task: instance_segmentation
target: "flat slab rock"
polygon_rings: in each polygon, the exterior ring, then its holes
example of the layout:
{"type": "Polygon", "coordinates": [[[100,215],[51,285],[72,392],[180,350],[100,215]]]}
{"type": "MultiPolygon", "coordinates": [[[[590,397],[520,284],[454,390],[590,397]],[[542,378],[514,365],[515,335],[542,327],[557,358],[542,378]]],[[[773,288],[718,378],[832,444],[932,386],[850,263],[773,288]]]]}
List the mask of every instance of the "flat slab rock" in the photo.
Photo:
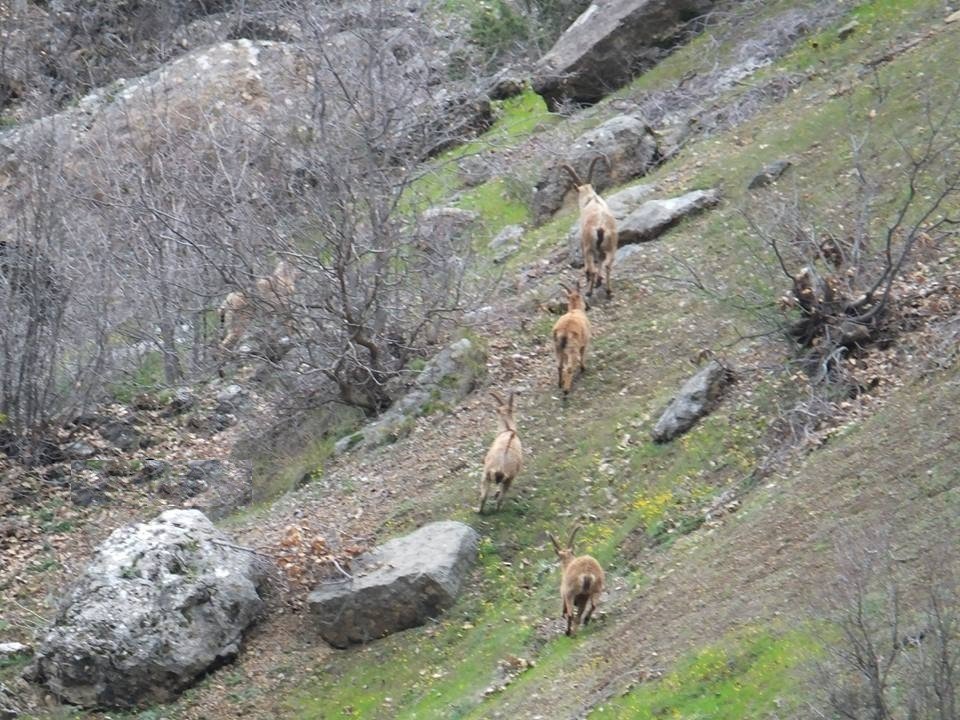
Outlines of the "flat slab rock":
{"type": "Polygon", "coordinates": [[[685,382],[676,396],[672,399],[652,430],[652,436],[655,442],[660,443],[668,442],[689,430],[698,420],[714,408],[723,390],[732,378],[731,370],[713,359],[701,370],[685,382]]]}
{"type": "Polygon", "coordinates": [[[117,528],[97,549],[92,560],[65,597],[52,625],[41,638],[30,679],[46,684],[57,697],[81,706],[128,708],[170,700],[204,672],[235,656],[245,629],[255,620],[264,605],[257,591],[265,571],[253,554],[230,546],[225,536],[198,510],[168,510],[150,522],[117,528]]]}
{"type": "Polygon", "coordinates": [[[479,540],[477,532],[461,522],[442,521],[425,525],[409,535],[392,540],[353,561],[353,581],[320,586],[308,596],[308,606],[315,625],[323,639],[335,647],[341,648],[381,638],[398,631],[421,625],[453,605],[465,577],[475,562],[479,540]]]}

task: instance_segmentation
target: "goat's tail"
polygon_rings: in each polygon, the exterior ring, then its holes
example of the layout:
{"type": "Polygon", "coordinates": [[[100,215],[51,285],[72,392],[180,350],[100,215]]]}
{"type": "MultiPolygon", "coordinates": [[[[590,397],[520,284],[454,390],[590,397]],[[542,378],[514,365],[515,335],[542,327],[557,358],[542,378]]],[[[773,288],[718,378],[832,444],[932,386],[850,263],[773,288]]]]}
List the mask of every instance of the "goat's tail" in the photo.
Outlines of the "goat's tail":
{"type": "Polygon", "coordinates": [[[605,231],[603,227],[598,227],[596,231],[596,242],[595,251],[598,255],[602,255],[602,248],[604,241],[605,235],[605,231]]]}
{"type": "Polygon", "coordinates": [[[568,336],[564,333],[555,333],[554,335],[555,347],[556,351],[561,353],[565,351],[567,344],[568,340],[568,336]]]}
{"type": "Polygon", "coordinates": [[[504,472],[498,470],[493,472],[493,480],[495,484],[500,485],[504,480],[506,476],[504,472]]]}
{"type": "Polygon", "coordinates": [[[580,592],[582,594],[589,594],[594,580],[593,575],[585,573],[580,576],[580,585],[581,587],[580,592]]]}

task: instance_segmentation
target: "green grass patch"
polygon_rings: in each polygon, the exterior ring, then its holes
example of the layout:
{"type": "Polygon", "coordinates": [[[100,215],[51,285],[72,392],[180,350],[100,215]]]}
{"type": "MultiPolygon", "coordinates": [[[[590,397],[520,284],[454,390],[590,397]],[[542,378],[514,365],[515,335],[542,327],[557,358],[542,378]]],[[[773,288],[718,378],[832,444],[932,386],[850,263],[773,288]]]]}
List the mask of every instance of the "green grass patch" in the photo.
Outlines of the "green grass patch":
{"type": "Polygon", "coordinates": [[[815,645],[809,637],[799,632],[779,634],[766,630],[752,629],[703,650],[683,661],[662,679],[636,686],[624,695],[597,708],[587,716],[594,720],[658,718],[683,718],[687,720],[747,720],[783,716],[790,709],[799,706],[801,695],[799,667],[814,655],[815,645]]]}
{"type": "Polygon", "coordinates": [[[250,456],[253,462],[252,499],[255,504],[266,502],[307,482],[315,475],[322,474],[325,463],[332,455],[336,441],[357,427],[363,418],[359,410],[336,407],[316,410],[302,418],[295,431],[290,428],[289,433],[260,439],[258,447],[244,447],[240,449],[240,454],[250,456]]]}
{"type": "Polygon", "coordinates": [[[163,359],[163,354],[157,350],[145,354],[134,371],[126,373],[124,379],[110,386],[110,393],[117,402],[128,404],[132,402],[134,397],[142,393],[158,391],[165,385],[165,377],[163,359]]]}

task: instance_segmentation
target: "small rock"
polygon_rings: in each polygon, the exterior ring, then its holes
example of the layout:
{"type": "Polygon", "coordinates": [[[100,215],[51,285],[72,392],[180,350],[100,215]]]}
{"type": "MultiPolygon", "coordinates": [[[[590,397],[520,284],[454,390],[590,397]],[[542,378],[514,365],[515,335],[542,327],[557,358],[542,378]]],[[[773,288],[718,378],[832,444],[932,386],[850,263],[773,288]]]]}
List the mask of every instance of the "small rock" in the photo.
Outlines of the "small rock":
{"type": "Polygon", "coordinates": [[[507,245],[516,245],[518,248],[525,231],[521,225],[509,225],[504,228],[490,241],[489,246],[490,250],[495,250],[507,245]]]}
{"type": "Polygon", "coordinates": [[[852,20],[841,27],[837,30],[838,39],[845,40],[853,34],[859,26],[859,22],[856,20],[852,20]]]}
{"type": "Polygon", "coordinates": [[[172,395],[167,404],[167,414],[170,415],[180,414],[189,410],[196,404],[196,396],[190,388],[182,387],[174,390],[172,395]]]}
{"type": "Polygon", "coordinates": [[[486,93],[493,100],[502,100],[522,94],[525,88],[525,84],[523,80],[510,74],[506,69],[495,75],[486,93]]]}
{"type": "Polygon", "coordinates": [[[228,413],[236,411],[241,405],[247,394],[242,386],[235,384],[230,384],[216,395],[217,407],[218,413],[228,413]]]}
{"type": "Polygon", "coordinates": [[[163,406],[158,396],[154,393],[147,392],[136,395],[133,399],[132,404],[133,407],[138,410],[156,410],[163,406]]]}
{"type": "Polygon", "coordinates": [[[789,160],[780,159],[765,166],[752,178],[747,189],[754,189],[766,186],[779,179],[792,164],[789,160]]]}
{"type": "Polygon", "coordinates": [[[141,442],[141,434],[131,423],[115,420],[106,423],[100,427],[99,431],[102,437],[113,446],[123,451],[128,451],[140,446],[141,442]]]}
{"type": "Polygon", "coordinates": [[[154,480],[163,476],[169,471],[170,466],[168,462],[155,459],[145,459],[140,470],[134,477],[132,481],[136,484],[142,484],[154,480]]]}
{"type": "Polygon", "coordinates": [[[952,13],[945,18],[944,22],[948,24],[956,22],[960,22],[960,10],[959,10],[952,13]]]}
{"type": "Polygon", "coordinates": [[[71,484],[71,502],[78,507],[86,507],[105,504],[109,499],[106,493],[109,487],[107,483],[101,476],[98,475],[93,478],[74,480],[71,484]]]}
{"type": "Polygon", "coordinates": [[[12,720],[20,716],[23,711],[20,707],[18,699],[11,690],[2,683],[0,683],[0,720],[12,720]]]}
{"type": "Polygon", "coordinates": [[[677,396],[672,399],[657,422],[651,433],[655,442],[662,443],[670,441],[689,430],[699,419],[711,411],[718,401],[723,390],[733,377],[731,371],[716,360],[712,360],[705,367],[684,383],[677,396]]]}
{"type": "Polygon", "coordinates": [[[78,440],[67,445],[64,449],[64,454],[67,459],[74,460],[83,460],[88,459],[97,454],[96,448],[86,441],[78,440]]]}
{"type": "Polygon", "coordinates": [[[8,658],[17,655],[27,654],[33,651],[32,650],[31,646],[18,642],[4,642],[0,644],[0,658],[8,658]]]}

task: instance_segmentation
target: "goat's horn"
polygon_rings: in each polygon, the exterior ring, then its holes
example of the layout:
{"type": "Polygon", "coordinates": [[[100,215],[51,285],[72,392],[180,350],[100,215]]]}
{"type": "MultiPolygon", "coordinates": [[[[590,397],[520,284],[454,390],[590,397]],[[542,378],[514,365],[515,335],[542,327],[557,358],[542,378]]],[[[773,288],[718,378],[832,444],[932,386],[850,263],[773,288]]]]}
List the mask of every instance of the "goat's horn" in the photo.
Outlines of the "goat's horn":
{"type": "Polygon", "coordinates": [[[573,545],[576,534],[578,533],[582,526],[578,524],[573,529],[570,536],[568,543],[568,548],[573,551],[573,545]]]}
{"type": "Polygon", "coordinates": [[[571,292],[569,288],[563,283],[558,283],[561,288],[568,294],[571,292]]]}
{"type": "Polygon", "coordinates": [[[554,537],[551,533],[547,532],[547,535],[550,540],[558,553],[562,550],[560,546],[554,537]]]}
{"type": "Polygon", "coordinates": [[[585,184],[580,177],[576,171],[571,165],[565,163],[561,165],[561,168],[567,172],[573,180],[577,186],[581,186],[585,184]]]}
{"type": "Polygon", "coordinates": [[[499,405],[504,405],[506,404],[502,398],[495,392],[491,390],[489,393],[496,401],[499,405]]]}
{"type": "Polygon", "coordinates": [[[592,159],[588,171],[587,184],[590,184],[592,181],[593,173],[596,165],[599,160],[603,159],[605,163],[609,168],[609,162],[605,155],[598,155],[592,159]]]}

